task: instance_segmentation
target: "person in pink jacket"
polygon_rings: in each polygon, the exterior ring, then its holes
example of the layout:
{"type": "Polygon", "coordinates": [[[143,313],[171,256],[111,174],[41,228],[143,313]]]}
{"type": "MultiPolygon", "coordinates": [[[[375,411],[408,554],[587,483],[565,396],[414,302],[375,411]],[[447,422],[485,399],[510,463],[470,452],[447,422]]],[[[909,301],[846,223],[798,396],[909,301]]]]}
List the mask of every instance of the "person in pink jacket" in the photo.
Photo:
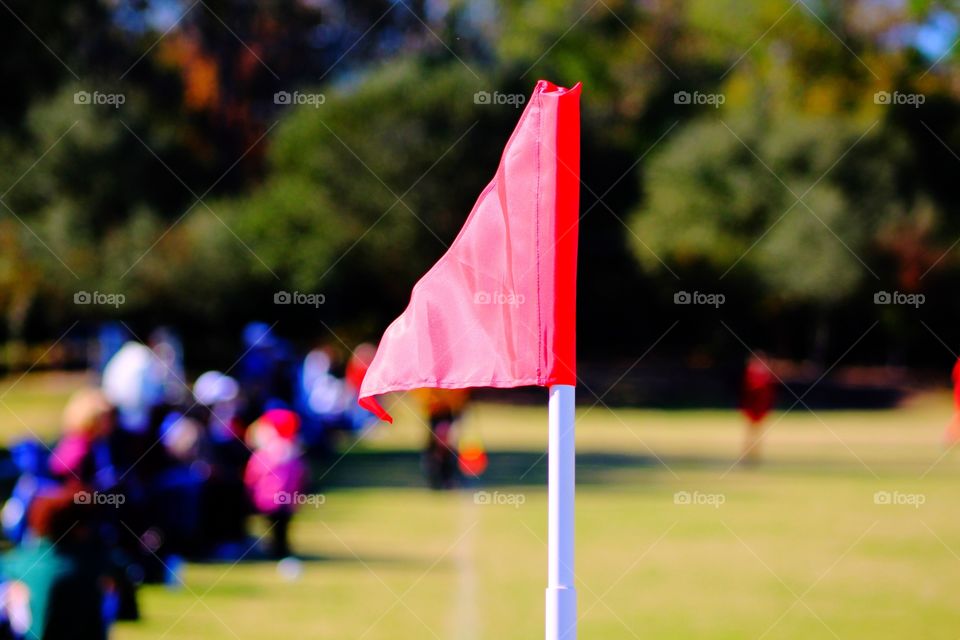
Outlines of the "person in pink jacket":
{"type": "Polygon", "coordinates": [[[112,488],[116,480],[107,443],[114,424],[114,408],[99,389],[86,388],[73,393],[63,412],[63,435],[52,452],[49,462],[51,474],[61,480],[75,480],[87,483],[100,491],[112,488]]]}
{"type": "Polygon", "coordinates": [[[283,409],[274,409],[266,412],[251,425],[247,433],[247,439],[253,453],[247,464],[244,475],[244,482],[253,505],[258,512],[266,516],[270,523],[272,540],[271,555],[280,559],[290,555],[289,540],[289,525],[296,510],[303,501],[303,493],[307,480],[307,469],[297,437],[300,426],[300,418],[296,413],[283,409]]]}

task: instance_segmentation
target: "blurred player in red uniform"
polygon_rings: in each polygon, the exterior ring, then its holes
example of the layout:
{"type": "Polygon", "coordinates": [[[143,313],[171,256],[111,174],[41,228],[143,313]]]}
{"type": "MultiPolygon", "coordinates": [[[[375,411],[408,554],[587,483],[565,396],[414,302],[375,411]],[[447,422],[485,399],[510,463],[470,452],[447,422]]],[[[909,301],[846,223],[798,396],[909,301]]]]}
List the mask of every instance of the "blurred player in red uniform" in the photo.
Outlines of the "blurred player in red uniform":
{"type": "Polygon", "coordinates": [[[761,354],[756,354],[749,359],[744,376],[741,400],[741,410],[747,419],[747,431],[741,461],[752,464],[758,462],[760,458],[760,444],[763,432],[762,423],[764,419],[774,406],[778,381],[768,366],[765,357],[761,354]]]}
{"type": "Polygon", "coordinates": [[[952,371],[952,379],[954,386],[954,413],[952,418],[948,425],[944,435],[944,442],[946,446],[951,447],[960,441],[960,359],[959,357],[952,371]]]}

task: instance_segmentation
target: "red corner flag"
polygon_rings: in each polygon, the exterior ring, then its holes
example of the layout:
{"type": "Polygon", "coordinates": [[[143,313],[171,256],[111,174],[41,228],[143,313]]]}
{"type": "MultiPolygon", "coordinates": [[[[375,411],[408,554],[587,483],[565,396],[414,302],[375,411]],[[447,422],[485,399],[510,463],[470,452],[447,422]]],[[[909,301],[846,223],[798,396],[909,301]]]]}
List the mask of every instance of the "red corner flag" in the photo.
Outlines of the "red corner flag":
{"type": "Polygon", "coordinates": [[[414,287],[406,310],[387,329],[360,388],[360,405],[388,421],[393,421],[372,396],[390,392],[420,388],[513,387],[531,385],[575,384],[575,306],[579,181],[579,83],[570,90],[541,79],[504,149],[496,175],[482,193],[451,247],[414,287]]]}

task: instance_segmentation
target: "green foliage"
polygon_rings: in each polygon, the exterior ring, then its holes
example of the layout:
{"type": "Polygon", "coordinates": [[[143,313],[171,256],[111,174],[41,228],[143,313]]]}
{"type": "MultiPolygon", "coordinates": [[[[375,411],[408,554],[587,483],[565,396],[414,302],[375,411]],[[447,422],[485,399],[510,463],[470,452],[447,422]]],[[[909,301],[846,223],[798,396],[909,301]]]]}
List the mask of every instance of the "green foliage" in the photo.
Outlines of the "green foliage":
{"type": "Polygon", "coordinates": [[[729,308],[786,327],[791,321],[768,311],[788,307],[822,318],[880,285],[915,290],[948,285],[960,262],[949,250],[957,234],[954,150],[960,150],[955,46],[936,61],[920,49],[914,34],[957,7],[957,2],[920,0],[907,3],[674,0],[654,3],[608,2],[435,3],[295,3],[276,7],[222,0],[191,11],[171,30],[150,21],[149,3],[67,1],[12,6],[58,56],[54,56],[15,20],[0,25],[11,52],[3,64],[9,98],[0,109],[0,173],[7,177],[0,215],[0,308],[16,334],[34,309],[42,322],[130,314],[216,320],[258,312],[273,290],[294,289],[327,294],[331,322],[354,335],[375,334],[405,305],[410,287],[451,242],[494,169],[520,109],[474,102],[476,91],[529,95],[536,78],[584,83],[582,269],[581,324],[586,352],[602,344],[633,348],[637,327],[607,321],[606,310],[616,297],[618,314],[653,325],[669,313],[649,300],[682,285],[672,276],[750,291],[751,304],[729,308]],[[81,288],[125,294],[123,310],[72,306],[72,293],[81,288]],[[876,91],[923,93],[924,109],[876,104],[876,91]],[[122,108],[76,104],[76,91],[123,92],[122,108]],[[324,94],[320,105],[279,106],[272,99],[276,90],[324,94]],[[722,108],[675,104],[675,91],[723,94],[722,108]]]}
{"type": "Polygon", "coordinates": [[[435,66],[424,62],[411,61],[378,70],[359,85],[328,90],[325,103],[317,107],[307,105],[294,109],[277,128],[271,144],[268,180],[248,197],[235,203],[234,219],[239,235],[249,239],[251,249],[288,284],[307,290],[327,291],[348,285],[361,274],[369,278],[364,284],[389,296],[397,304],[407,297],[410,285],[451,242],[485,182],[493,176],[498,153],[519,111],[508,106],[475,105],[474,93],[484,87],[467,69],[456,63],[435,66]]]}
{"type": "Polygon", "coordinates": [[[897,220],[907,206],[892,179],[903,160],[894,140],[878,133],[877,126],[852,120],[813,118],[797,114],[773,120],[705,117],[694,122],[667,142],[651,162],[646,177],[649,186],[646,201],[633,217],[630,225],[643,243],[635,242],[636,257],[649,272],[662,267],[658,257],[683,269],[706,263],[720,275],[742,275],[760,284],[765,294],[791,302],[832,304],[850,295],[871,271],[863,262],[874,256],[876,237],[897,220]],[[853,172],[837,166],[845,160],[857,168],[853,172]]]}

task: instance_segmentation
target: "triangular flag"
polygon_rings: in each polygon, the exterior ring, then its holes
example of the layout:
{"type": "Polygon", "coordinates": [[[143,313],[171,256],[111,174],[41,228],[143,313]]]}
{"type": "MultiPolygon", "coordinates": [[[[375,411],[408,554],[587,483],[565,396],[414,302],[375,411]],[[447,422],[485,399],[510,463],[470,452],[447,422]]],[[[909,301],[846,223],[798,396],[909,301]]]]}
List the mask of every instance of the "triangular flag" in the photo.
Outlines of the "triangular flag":
{"type": "Polygon", "coordinates": [[[451,247],[414,287],[406,311],[388,327],[360,387],[360,404],[384,420],[393,421],[372,396],[390,392],[420,388],[512,387],[534,385],[575,384],[575,302],[579,191],[579,84],[569,89],[540,80],[504,149],[496,175],[481,194],[451,247]]]}

